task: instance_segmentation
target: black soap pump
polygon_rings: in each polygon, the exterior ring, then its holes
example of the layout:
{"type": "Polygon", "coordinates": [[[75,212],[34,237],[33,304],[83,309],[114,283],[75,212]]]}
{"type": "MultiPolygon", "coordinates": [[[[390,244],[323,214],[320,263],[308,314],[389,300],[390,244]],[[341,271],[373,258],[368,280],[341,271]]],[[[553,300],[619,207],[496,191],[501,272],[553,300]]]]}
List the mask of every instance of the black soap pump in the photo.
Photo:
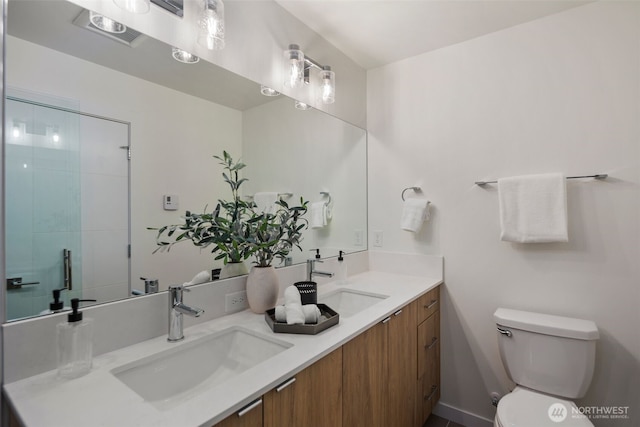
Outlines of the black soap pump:
{"type": "Polygon", "coordinates": [[[58,375],[64,378],[76,378],[86,374],[90,371],[92,363],[93,325],[93,320],[88,318],[83,319],[83,314],[79,309],[79,303],[85,301],[96,301],[92,300],[73,298],[71,301],[72,312],[67,315],[67,322],[62,322],[57,325],[57,344],[58,366],[58,375]]]}
{"type": "Polygon", "coordinates": [[[337,258],[338,263],[338,267],[336,275],[337,284],[339,285],[343,285],[347,284],[347,264],[344,260],[343,255],[344,253],[341,249],[339,252],[338,260],[337,258]]]}
{"type": "Polygon", "coordinates": [[[71,307],[64,306],[64,302],[60,300],[61,292],[67,288],[62,288],[60,289],[56,289],[52,290],[53,300],[49,305],[49,310],[44,310],[40,313],[41,315],[48,314],[57,313],[63,311],[69,310],[71,307]]]}

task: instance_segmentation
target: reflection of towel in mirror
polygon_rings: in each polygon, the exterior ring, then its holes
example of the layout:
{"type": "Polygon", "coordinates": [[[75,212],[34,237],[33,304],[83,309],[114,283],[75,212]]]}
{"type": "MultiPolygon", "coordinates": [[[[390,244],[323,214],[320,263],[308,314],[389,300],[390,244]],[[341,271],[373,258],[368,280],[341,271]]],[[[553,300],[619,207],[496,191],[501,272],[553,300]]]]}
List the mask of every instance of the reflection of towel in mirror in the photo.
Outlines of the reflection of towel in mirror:
{"type": "Polygon", "coordinates": [[[278,192],[259,192],[254,195],[254,202],[256,206],[258,211],[263,213],[272,214],[276,212],[277,208],[276,204],[275,204],[278,199],[278,192]]]}
{"type": "Polygon", "coordinates": [[[566,183],[564,175],[559,173],[550,173],[548,174],[520,176],[500,179],[498,181],[498,193],[500,209],[501,240],[524,243],[549,242],[568,242],[566,183]]]}
{"type": "Polygon", "coordinates": [[[327,226],[327,206],[325,202],[315,202],[311,204],[310,211],[310,222],[312,228],[321,228],[327,226]]]}
{"type": "Polygon", "coordinates": [[[406,231],[417,232],[421,229],[422,225],[427,218],[428,220],[429,206],[430,202],[425,199],[409,198],[404,201],[401,222],[401,228],[406,231]]]}

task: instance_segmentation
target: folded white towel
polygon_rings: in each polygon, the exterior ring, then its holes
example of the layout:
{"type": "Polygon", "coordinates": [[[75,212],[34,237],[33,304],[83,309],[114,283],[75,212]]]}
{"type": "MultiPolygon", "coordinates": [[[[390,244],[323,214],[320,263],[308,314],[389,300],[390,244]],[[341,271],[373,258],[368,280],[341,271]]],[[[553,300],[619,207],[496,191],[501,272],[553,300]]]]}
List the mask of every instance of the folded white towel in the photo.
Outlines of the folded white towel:
{"type": "Polygon", "coordinates": [[[429,215],[429,201],[425,199],[408,198],[404,201],[401,222],[401,229],[417,233],[421,229],[422,225],[429,215]]]}
{"type": "Polygon", "coordinates": [[[298,289],[293,284],[285,289],[284,294],[285,302],[285,306],[291,303],[296,303],[301,305],[301,296],[298,289]]]}
{"type": "Polygon", "coordinates": [[[259,192],[255,193],[253,201],[256,205],[256,209],[260,212],[264,213],[271,214],[275,213],[277,205],[275,204],[278,199],[278,192],[259,192]]]}
{"type": "Polygon", "coordinates": [[[320,309],[314,304],[308,304],[302,306],[302,310],[304,314],[305,319],[305,323],[309,324],[310,323],[317,323],[321,315],[320,309]]]}
{"type": "Polygon", "coordinates": [[[310,204],[310,222],[312,228],[321,228],[327,226],[327,206],[325,202],[315,202],[310,204]]]}
{"type": "Polygon", "coordinates": [[[566,180],[563,174],[557,173],[521,176],[499,179],[498,184],[501,232],[501,240],[525,243],[552,242],[568,242],[566,188],[566,180]]]}
{"type": "Polygon", "coordinates": [[[285,308],[286,320],[288,325],[297,324],[305,324],[305,316],[301,304],[297,303],[286,303],[285,308]]]}
{"type": "Polygon", "coordinates": [[[275,318],[277,322],[286,322],[286,313],[285,306],[283,305],[279,305],[275,307],[275,318]]]}

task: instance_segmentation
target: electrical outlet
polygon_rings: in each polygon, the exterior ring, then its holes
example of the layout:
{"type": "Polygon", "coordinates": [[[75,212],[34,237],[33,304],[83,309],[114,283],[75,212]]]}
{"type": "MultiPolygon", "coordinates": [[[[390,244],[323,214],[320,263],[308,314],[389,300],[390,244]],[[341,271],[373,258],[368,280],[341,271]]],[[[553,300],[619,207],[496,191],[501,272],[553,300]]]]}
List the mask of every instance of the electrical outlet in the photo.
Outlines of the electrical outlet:
{"type": "Polygon", "coordinates": [[[354,231],[354,246],[363,246],[364,242],[364,234],[363,230],[358,229],[354,231]]]}
{"type": "Polygon", "coordinates": [[[376,247],[382,247],[383,245],[383,232],[381,231],[373,231],[373,246],[376,247]]]}
{"type": "Polygon", "coordinates": [[[225,313],[227,314],[236,312],[241,311],[248,308],[248,304],[246,291],[237,291],[239,292],[230,293],[225,295],[225,313]]]}

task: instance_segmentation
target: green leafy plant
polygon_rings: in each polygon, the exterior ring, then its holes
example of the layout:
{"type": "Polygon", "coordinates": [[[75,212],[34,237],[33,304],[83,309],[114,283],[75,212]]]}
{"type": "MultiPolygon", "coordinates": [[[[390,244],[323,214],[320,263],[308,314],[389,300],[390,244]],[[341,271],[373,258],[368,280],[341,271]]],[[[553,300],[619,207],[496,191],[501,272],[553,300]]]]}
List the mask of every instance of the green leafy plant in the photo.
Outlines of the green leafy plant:
{"type": "Polygon", "coordinates": [[[154,252],[169,251],[174,244],[184,241],[191,241],[194,245],[202,248],[212,246],[211,253],[217,253],[216,260],[222,259],[225,264],[232,262],[242,262],[254,254],[256,266],[268,266],[276,259],[284,260],[294,247],[301,249],[302,232],[307,226],[307,220],[302,217],[307,211],[307,203],[301,197],[299,206],[290,207],[285,201],[279,200],[275,203],[278,207],[275,213],[266,213],[258,212],[254,204],[241,199],[239,188],[248,179],[240,178],[240,171],[247,166],[239,161],[237,162],[224,150],[222,156],[214,156],[224,168],[223,179],[230,187],[232,196],[230,200],[219,200],[215,208],[209,213],[206,206],[202,214],[187,211],[184,217],[184,223],[148,229],[157,231],[156,242],[158,247],[154,252]]]}

